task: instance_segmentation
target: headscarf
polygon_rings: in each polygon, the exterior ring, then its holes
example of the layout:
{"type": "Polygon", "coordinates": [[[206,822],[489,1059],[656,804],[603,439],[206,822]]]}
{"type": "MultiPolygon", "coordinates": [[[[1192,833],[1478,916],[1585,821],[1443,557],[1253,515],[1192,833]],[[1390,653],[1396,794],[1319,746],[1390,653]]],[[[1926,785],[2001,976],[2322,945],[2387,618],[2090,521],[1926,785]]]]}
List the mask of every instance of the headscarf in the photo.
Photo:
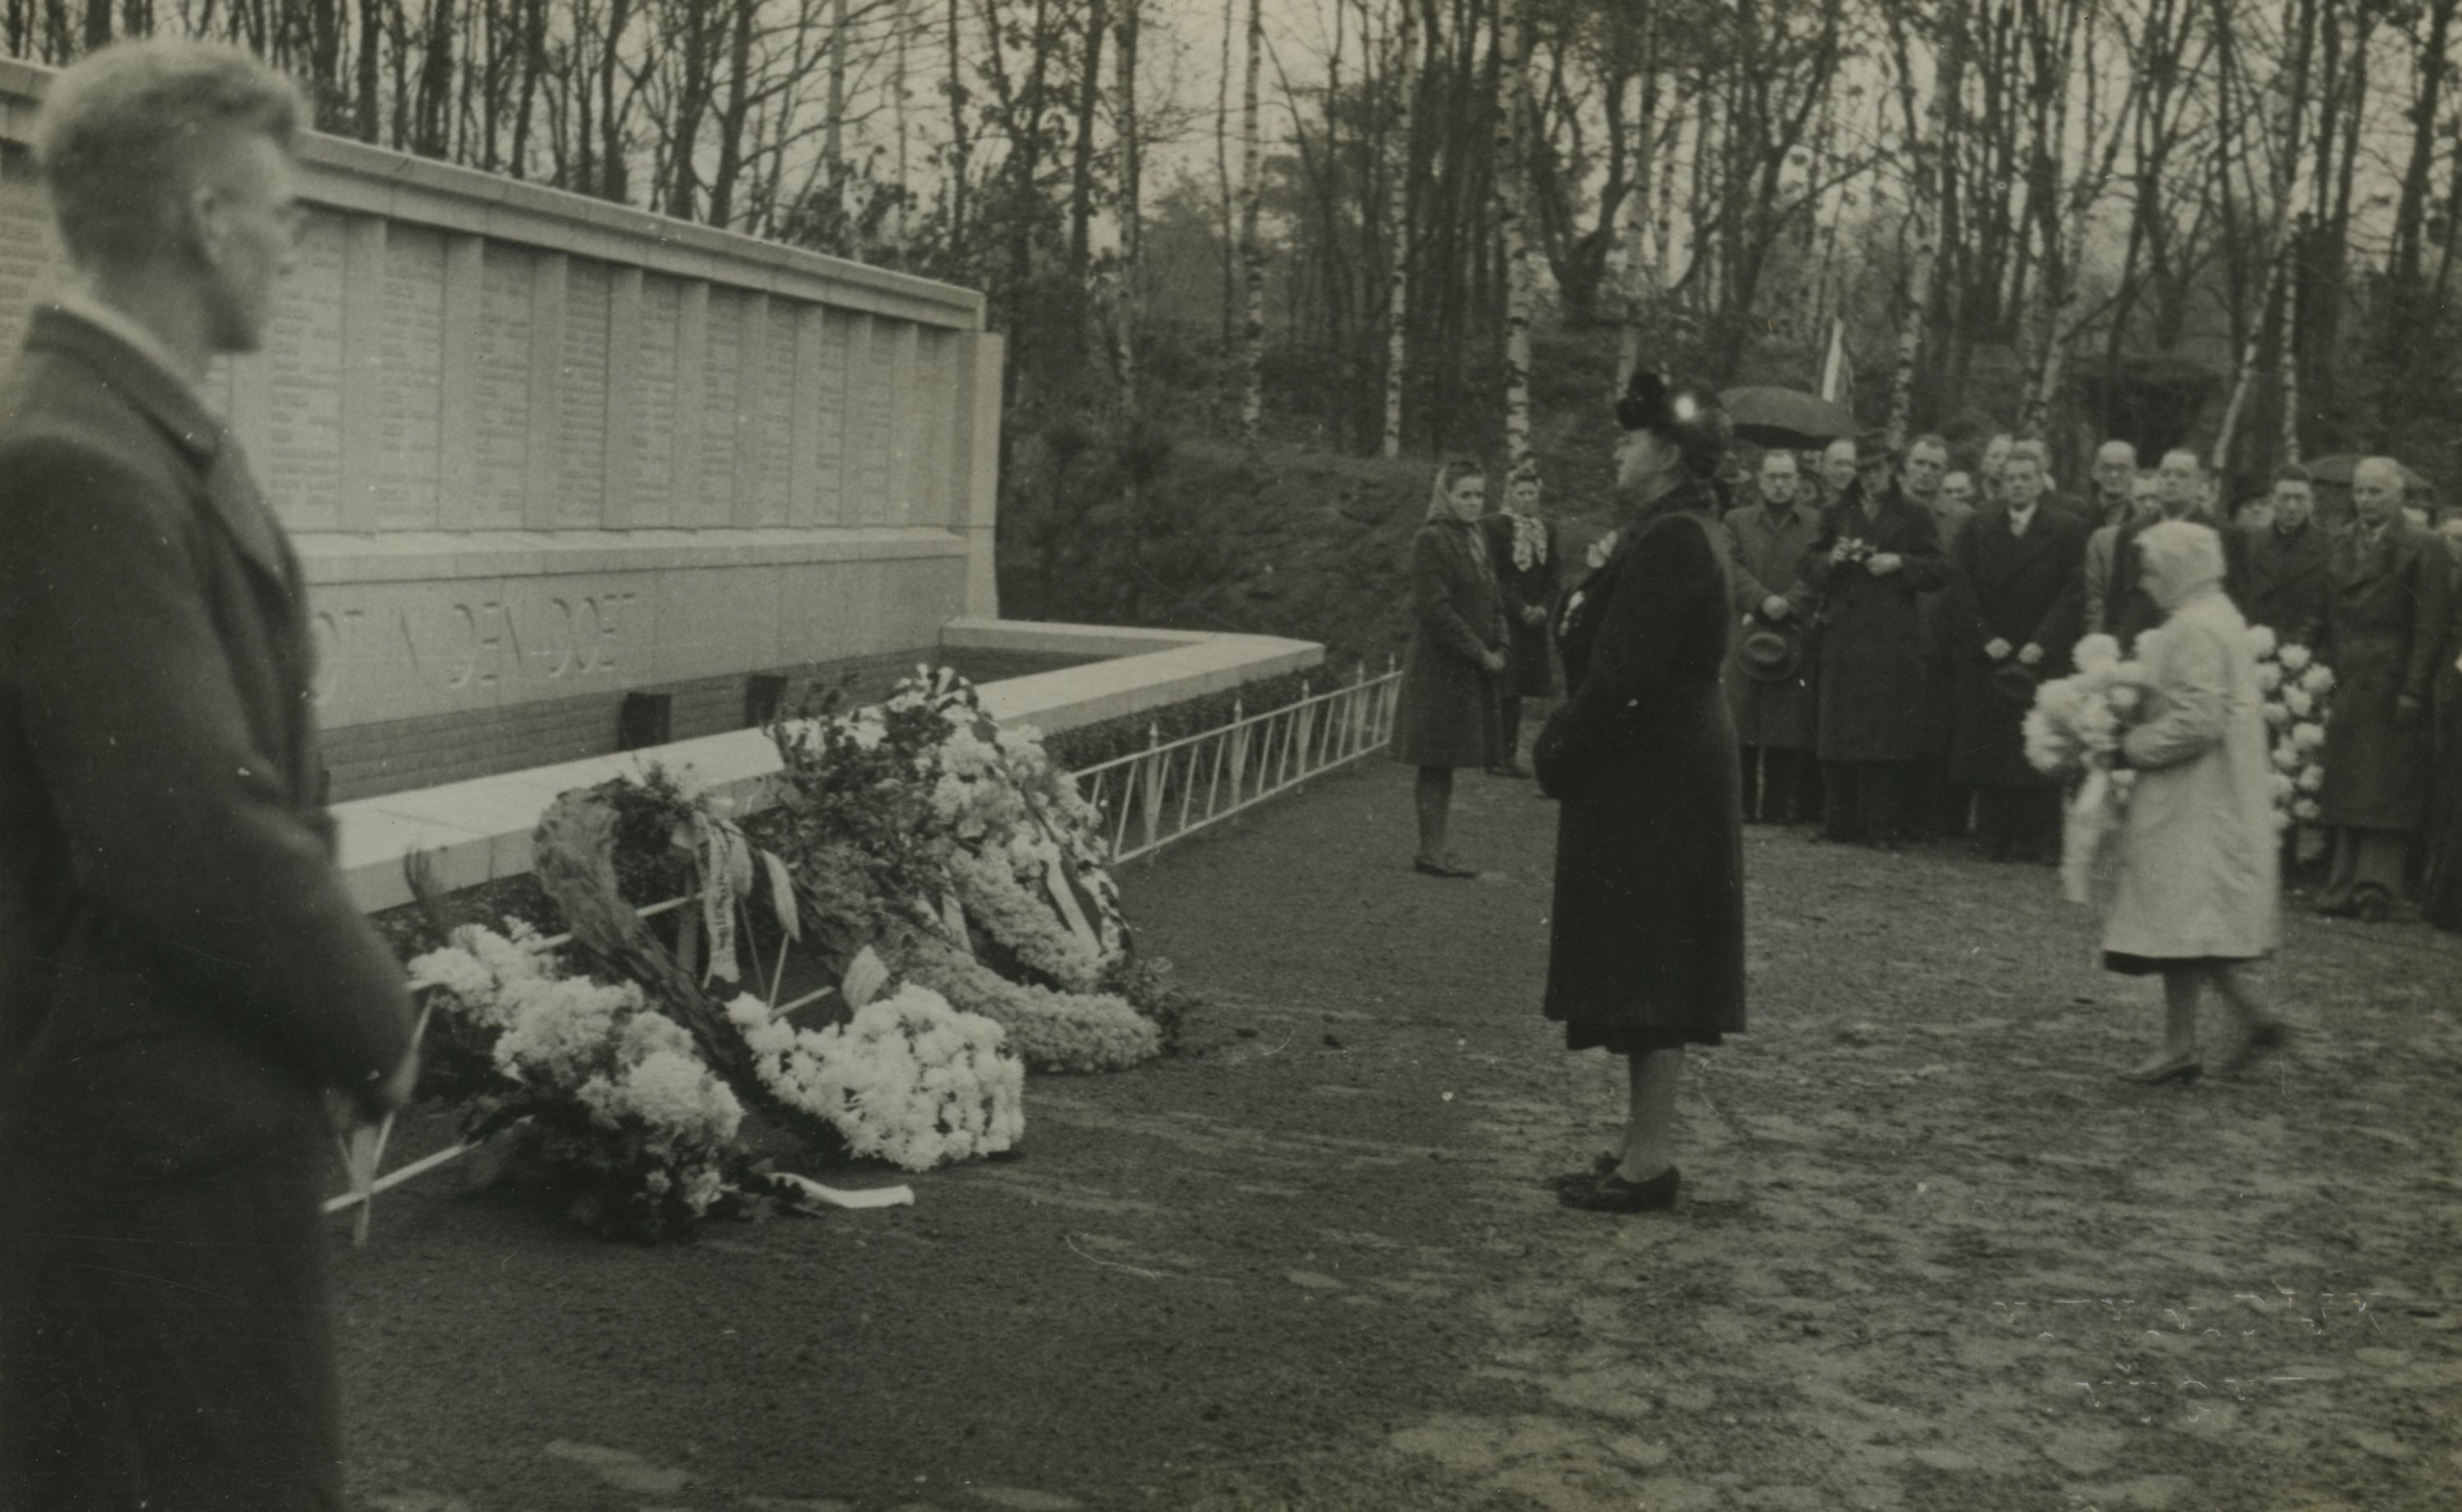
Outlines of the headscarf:
{"type": "Polygon", "coordinates": [[[2159,580],[2175,593],[2170,607],[2185,603],[2200,589],[2225,581],[2226,564],[2220,536],[2212,527],[2188,520],[2168,520],[2150,525],[2137,535],[2136,543],[2144,568],[2142,581],[2159,580]]]}

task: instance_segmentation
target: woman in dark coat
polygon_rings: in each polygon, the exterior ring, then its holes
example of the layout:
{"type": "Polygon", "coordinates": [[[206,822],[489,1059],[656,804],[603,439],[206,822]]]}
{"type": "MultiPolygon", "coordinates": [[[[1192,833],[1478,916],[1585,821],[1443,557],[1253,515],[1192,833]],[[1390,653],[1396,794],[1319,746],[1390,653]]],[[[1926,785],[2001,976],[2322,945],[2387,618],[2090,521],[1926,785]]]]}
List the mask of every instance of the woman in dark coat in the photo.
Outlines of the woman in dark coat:
{"type": "Polygon", "coordinates": [[[1570,696],[1543,731],[1533,754],[1544,792],[1561,800],[1545,1015],[1566,1024],[1567,1049],[1603,1048],[1629,1057],[1630,1121],[1621,1149],[1591,1171],[1559,1179],[1560,1198],[1569,1206],[1626,1213],[1673,1206],[1679,1178],[1672,1160],[1673,1109],[1686,1044],[1712,1044],[1745,1026],[1737,741],[1720,684],[1731,621],[1714,479],[1732,427],[1709,391],[1674,388],[1643,372],[1619,405],[1618,490],[1632,507],[1609,557],[1568,596],[1558,628],[1570,696]]]}
{"type": "Polygon", "coordinates": [[[1502,763],[1488,769],[1493,775],[1520,778],[1531,775],[1519,761],[1522,703],[1524,698],[1544,698],[1554,692],[1550,623],[1561,581],[1556,525],[1539,514],[1542,485],[1534,470],[1518,474],[1507,481],[1502,508],[1480,521],[1487,554],[1494,568],[1508,635],[1508,665],[1501,686],[1502,763]]]}
{"type": "Polygon", "coordinates": [[[1484,472],[1475,461],[1446,462],[1436,476],[1427,517],[1414,542],[1412,564],[1415,625],[1397,697],[1393,752],[1394,758],[1419,768],[1415,793],[1419,839],[1415,870],[1443,878],[1473,878],[1477,871],[1458,865],[1446,849],[1446,832],[1455,768],[1495,766],[1504,757],[1499,677],[1507,668],[1506,634],[1494,574],[1478,524],[1485,497],[1484,472]]]}
{"type": "Polygon", "coordinates": [[[2439,531],[2453,559],[2448,600],[2447,630],[2438,652],[2433,699],[2434,743],[2433,799],[2422,910],[2427,920],[2440,928],[2462,933],[2462,511],[2447,511],[2439,531]]]}
{"type": "Polygon", "coordinates": [[[1803,578],[1820,597],[1818,756],[1824,766],[1825,838],[1893,846],[1899,842],[1907,773],[1925,746],[1928,678],[1919,595],[1945,586],[1950,578],[1931,512],[1905,500],[1893,480],[1895,453],[1877,433],[1859,443],[1857,479],[1825,514],[1822,535],[1803,560],[1803,578]]]}

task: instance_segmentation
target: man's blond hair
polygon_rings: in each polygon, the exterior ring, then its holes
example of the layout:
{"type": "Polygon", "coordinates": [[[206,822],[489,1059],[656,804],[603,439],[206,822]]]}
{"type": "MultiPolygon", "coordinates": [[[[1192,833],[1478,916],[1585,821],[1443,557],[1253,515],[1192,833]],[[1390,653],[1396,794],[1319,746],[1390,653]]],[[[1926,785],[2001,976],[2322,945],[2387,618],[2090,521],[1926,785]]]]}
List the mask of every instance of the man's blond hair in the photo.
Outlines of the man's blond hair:
{"type": "Polygon", "coordinates": [[[124,265],[144,260],[161,250],[179,199],[192,186],[198,148],[211,148],[232,131],[263,135],[286,150],[294,150],[306,110],[292,81],[243,50],[220,44],[175,38],[148,38],[109,46],[77,62],[53,80],[33,127],[34,147],[62,240],[80,265],[124,265]]]}

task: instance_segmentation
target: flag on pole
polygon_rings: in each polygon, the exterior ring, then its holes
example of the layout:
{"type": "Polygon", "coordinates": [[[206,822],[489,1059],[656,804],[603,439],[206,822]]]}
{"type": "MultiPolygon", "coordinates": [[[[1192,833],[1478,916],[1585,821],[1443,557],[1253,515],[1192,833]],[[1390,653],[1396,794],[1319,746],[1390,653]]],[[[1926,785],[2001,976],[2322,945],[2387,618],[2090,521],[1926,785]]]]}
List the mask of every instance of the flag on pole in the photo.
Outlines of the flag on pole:
{"type": "Polygon", "coordinates": [[[1851,356],[1848,350],[1844,319],[1833,317],[1826,350],[1823,364],[1819,391],[1822,397],[1853,411],[1853,377],[1851,356]]]}

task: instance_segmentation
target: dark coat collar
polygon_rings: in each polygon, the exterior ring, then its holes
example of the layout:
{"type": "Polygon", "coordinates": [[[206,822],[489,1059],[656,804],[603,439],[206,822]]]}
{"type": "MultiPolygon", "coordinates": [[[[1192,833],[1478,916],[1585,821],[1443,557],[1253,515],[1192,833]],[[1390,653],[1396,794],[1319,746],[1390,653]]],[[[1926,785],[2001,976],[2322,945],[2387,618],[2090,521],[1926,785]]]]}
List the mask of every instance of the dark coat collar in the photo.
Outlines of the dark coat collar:
{"type": "Polygon", "coordinates": [[[277,583],[290,584],[289,557],[264,501],[260,499],[221,421],[206,409],[190,385],[113,332],[69,309],[48,305],[32,313],[24,345],[27,352],[49,352],[84,363],[161,430],[200,476],[203,493],[217,519],[248,557],[277,583]]]}

